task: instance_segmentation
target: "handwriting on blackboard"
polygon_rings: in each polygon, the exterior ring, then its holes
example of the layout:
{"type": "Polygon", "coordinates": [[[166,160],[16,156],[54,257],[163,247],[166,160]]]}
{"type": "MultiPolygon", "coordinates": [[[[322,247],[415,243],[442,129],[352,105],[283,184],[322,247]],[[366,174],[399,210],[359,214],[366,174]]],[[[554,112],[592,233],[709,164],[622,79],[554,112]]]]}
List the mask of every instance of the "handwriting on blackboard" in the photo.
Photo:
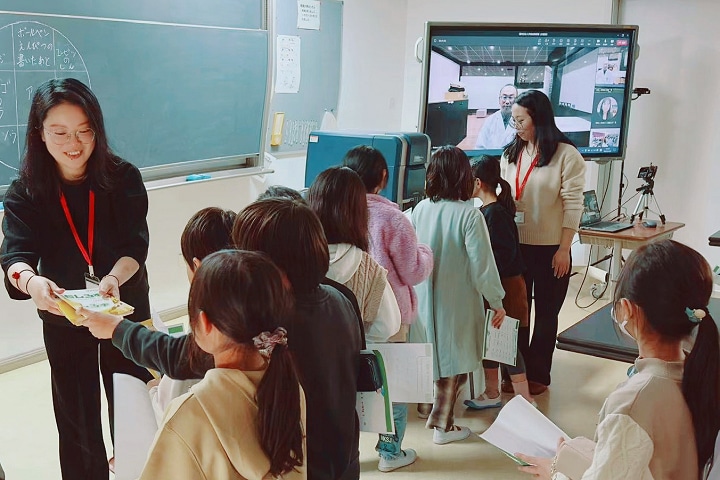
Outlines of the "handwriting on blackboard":
{"type": "Polygon", "coordinates": [[[22,21],[0,26],[0,185],[5,184],[14,176],[19,166],[32,97],[38,85],[52,78],[59,78],[71,75],[91,86],[90,79],[82,56],[67,37],[61,32],[49,25],[34,21],[22,21]]]}

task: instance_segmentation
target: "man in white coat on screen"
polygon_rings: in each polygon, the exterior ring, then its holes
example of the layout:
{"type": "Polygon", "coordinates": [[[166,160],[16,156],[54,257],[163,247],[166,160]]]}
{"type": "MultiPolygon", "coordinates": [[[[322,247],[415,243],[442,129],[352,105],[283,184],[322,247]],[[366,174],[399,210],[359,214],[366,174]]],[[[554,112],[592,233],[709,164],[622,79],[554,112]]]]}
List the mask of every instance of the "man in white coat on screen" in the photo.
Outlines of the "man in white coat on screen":
{"type": "Polygon", "coordinates": [[[500,109],[488,117],[485,121],[476,141],[476,149],[500,149],[512,141],[515,135],[516,131],[511,125],[511,108],[518,93],[517,88],[511,84],[507,84],[500,90],[499,97],[499,103],[500,109]]]}

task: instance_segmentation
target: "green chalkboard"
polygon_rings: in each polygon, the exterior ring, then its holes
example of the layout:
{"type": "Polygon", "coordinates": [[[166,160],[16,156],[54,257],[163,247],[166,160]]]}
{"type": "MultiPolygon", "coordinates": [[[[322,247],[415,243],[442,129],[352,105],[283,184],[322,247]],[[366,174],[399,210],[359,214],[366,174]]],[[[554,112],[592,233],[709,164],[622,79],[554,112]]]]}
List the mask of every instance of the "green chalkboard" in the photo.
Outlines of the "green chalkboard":
{"type": "Polygon", "coordinates": [[[42,13],[0,12],[0,189],[14,178],[22,153],[31,96],[37,85],[50,78],[76,77],[89,85],[101,102],[111,146],[122,157],[140,167],[147,179],[183,173],[245,164],[258,156],[262,145],[262,127],[267,96],[269,47],[267,31],[262,28],[263,2],[212,0],[207,2],[157,1],[88,2],[76,0],[74,8],[72,2],[50,2],[42,13]],[[141,4],[154,6],[133,10],[141,4]]]}

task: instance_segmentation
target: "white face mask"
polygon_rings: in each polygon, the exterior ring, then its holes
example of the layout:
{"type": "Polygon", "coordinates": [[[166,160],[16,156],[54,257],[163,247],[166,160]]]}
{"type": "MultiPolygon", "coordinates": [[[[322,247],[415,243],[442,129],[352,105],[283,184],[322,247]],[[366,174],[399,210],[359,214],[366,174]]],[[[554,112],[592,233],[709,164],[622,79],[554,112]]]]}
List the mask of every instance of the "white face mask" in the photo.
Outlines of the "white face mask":
{"type": "Polygon", "coordinates": [[[634,340],[634,337],[627,331],[626,326],[628,322],[627,320],[621,321],[623,322],[618,322],[618,321],[615,315],[614,307],[615,306],[611,307],[611,316],[613,320],[618,326],[622,333],[626,335],[634,340]]]}

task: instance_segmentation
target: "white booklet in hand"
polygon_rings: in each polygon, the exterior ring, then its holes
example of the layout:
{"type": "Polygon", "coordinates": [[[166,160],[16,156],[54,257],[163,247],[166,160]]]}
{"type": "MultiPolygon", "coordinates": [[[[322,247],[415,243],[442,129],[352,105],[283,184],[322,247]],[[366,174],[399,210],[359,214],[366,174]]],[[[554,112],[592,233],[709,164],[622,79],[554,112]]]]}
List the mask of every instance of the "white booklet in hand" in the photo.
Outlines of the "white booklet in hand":
{"type": "Polygon", "coordinates": [[[483,359],[494,361],[508,365],[516,366],[517,347],[519,323],[520,321],[506,315],[500,328],[496,328],[492,326],[491,320],[494,314],[494,310],[488,309],[486,313],[484,338],[483,355],[483,359]]]}
{"type": "Polygon", "coordinates": [[[569,436],[520,395],[518,395],[508,402],[501,410],[496,420],[480,437],[498,448],[520,465],[528,465],[513,454],[520,453],[532,456],[551,458],[556,454],[558,440],[562,438],[569,441],[569,436]]]}

